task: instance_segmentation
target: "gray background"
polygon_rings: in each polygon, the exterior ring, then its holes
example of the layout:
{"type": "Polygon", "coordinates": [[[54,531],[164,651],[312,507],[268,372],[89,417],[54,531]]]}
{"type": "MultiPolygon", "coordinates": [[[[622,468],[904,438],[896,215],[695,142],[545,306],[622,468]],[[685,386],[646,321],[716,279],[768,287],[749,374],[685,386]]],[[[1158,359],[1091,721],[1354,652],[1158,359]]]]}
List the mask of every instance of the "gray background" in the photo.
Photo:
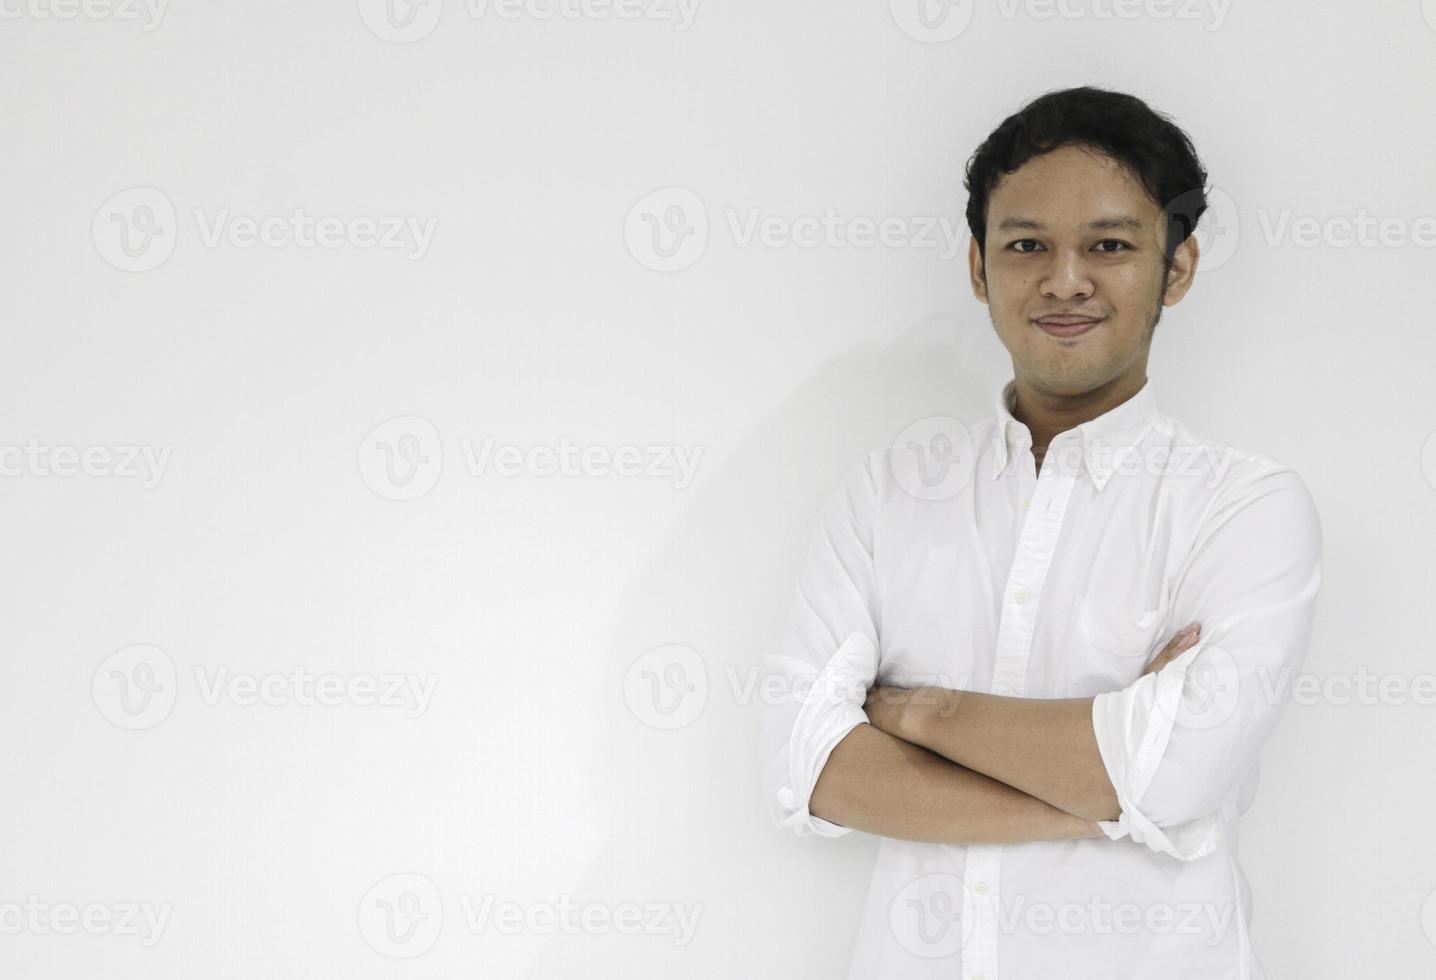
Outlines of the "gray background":
{"type": "Polygon", "coordinates": [[[18,977],[841,976],[876,840],[797,841],[767,826],[754,763],[760,702],[747,685],[781,627],[817,504],[859,456],[929,415],[981,416],[1011,368],[967,282],[961,165],[992,125],[1038,92],[1086,82],[1133,91],[1189,129],[1222,197],[1201,231],[1209,268],[1158,329],[1149,370],[1163,408],[1200,433],[1274,456],[1303,474],[1322,512],[1327,572],[1307,668],[1330,694],[1291,707],[1268,749],[1241,853],[1255,894],[1255,946],[1272,977],[1424,976],[1436,962],[1436,847],[1430,835],[1432,714],[1429,610],[1436,511],[1436,338],[1427,294],[1436,253],[1430,96],[1436,89],[1436,3],[1019,4],[931,6],[925,29],[913,3],[614,5],[488,7],[432,0],[404,27],[380,3],[176,2],[159,11],[69,0],[2,0],[0,38],[4,395],[0,402],[0,657],[0,973],[18,977]],[[889,243],[860,247],[847,237],[784,245],[781,233],[831,211],[839,230],[892,219],[889,243]],[[295,215],[335,217],[337,242],[304,247],[278,225],[246,247],[245,223],[295,215]],[[607,473],[626,448],[688,454],[690,475],[607,473]],[[514,471],[472,473],[463,452],[489,439],[530,454],[514,471]],[[433,222],[427,246],[377,247],[365,229],[394,219],[433,222]],[[281,682],[299,667],[344,686],[337,704],[305,704],[281,682]],[[364,702],[393,675],[433,686],[425,705],[364,702]],[[169,911],[158,936],[117,926],[127,902],[169,911]],[[540,454],[566,441],[590,449],[589,464],[550,474],[540,454]],[[93,916],[90,929],[27,917],[26,902],[93,916]],[[524,919],[511,929],[465,921],[487,901],[524,919]],[[1363,675],[1388,684],[1377,699],[1340,696],[1363,675]],[[590,916],[569,932],[556,924],[564,896],[590,916]],[[956,250],[915,232],[926,223],[953,230],[956,250]],[[1363,216],[1387,224],[1358,241],[1343,229],[1363,216]],[[697,917],[692,935],[676,936],[674,905],[697,917]],[[148,478],[124,457],[165,459],[148,478]],[[252,704],[243,677],[270,692],[252,704]]]}

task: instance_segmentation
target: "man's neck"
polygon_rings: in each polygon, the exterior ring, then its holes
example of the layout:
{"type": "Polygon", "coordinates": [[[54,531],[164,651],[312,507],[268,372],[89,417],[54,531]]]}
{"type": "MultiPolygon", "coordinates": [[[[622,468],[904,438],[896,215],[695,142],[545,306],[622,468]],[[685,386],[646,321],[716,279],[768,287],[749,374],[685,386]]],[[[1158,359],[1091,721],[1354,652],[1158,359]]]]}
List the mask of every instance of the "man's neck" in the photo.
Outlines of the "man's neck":
{"type": "Polygon", "coordinates": [[[1144,386],[1147,380],[1144,372],[1131,377],[1120,377],[1101,387],[1075,395],[1052,394],[1035,390],[1017,378],[1013,417],[1027,426],[1032,436],[1032,452],[1039,471],[1047,449],[1057,435],[1102,415],[1128,400],[1144,386]]]}

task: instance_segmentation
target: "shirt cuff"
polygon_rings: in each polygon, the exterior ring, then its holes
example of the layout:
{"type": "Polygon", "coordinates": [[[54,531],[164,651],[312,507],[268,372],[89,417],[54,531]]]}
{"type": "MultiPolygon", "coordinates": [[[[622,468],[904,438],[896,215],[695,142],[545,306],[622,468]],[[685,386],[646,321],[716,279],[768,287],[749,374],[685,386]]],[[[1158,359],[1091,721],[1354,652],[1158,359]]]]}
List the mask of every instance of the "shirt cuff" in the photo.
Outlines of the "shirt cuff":
{"type": "Polygon", "coordinates": [[[1203,645],[1200,640],[1162,669],[1144,676],[1123,690],[1098,694],[1092,702],[1092,723],[1099,751],[1121,809],[1120,817],[1114,821],[1098,821],[1098,826],[1110,840],[1127,837],[1154,850],[1189,862],[1213,852],[1219,839],[1222,815],[1218,812],[1161,829],[1144,814],[1139,805],[1150,786],[1168,746],[1182,704],[1187,670],[1203,645]]]}
{"type": "Polygon", "coordinates": [[[873,641],[862,633],[849,635],[817,676],[805,696],[789,739],[788,782],[777,791],[782,812],[777,825],[794,830],[800,836],[814,835],[836,837],[851,833],[851,829],[814,816],[809,809],[812,791],[832,750],[853,728],[868,721],[862,705],[876,677],[879,657],[873,641]]]}

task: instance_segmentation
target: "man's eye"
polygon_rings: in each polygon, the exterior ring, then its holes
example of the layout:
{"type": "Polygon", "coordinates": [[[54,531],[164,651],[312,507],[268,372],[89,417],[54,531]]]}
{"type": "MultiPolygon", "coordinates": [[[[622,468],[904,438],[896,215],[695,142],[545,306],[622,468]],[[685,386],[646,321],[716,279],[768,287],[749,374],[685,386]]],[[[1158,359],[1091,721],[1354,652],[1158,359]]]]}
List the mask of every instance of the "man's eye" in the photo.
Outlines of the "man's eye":
{"type": "Polygon", "coordinates": [[[1009,247],[1019,253],[1026,254],[1032,250],[1025,249],[1019,246],[1026,244],[1035,245],[1039,244],[1035,240],[1027,239],[1014,241],[1009,247]]]}
{"type": "Polygon", "coordinates": [[[1129,250],[1130,246],[1121,240],[1104,240],[1098,243],[1099,247],[1107,245],[1117,246],[1117,248],[1109,249],[1103,249],[1109,254],[1114,254],[1121,250],[1129,250]]]}

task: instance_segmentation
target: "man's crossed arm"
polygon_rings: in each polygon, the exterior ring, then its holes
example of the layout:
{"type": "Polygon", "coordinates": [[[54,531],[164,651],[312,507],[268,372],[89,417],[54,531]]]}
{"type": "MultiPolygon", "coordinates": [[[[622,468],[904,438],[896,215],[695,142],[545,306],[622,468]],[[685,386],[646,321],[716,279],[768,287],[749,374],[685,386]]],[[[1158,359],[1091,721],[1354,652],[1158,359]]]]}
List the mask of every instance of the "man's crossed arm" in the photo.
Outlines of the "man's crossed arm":
{"type": "MultiPolygon", "coordinates": [[[[1010,843],[1104,836],[1096,821],[1117,820],[1120,807],[1098,750],[1092,723],[1092,699],[1026,699],[930,687],[910,688],[872,687],[863,706],[870,723],[856,726],[833,750],[813,789],[810,809],[815,816],[852,829],[907,840],[950,843],[1010,843]]],[[[1177,633],[1142,673],[1156,672],[1198,640],[1200,627],[1177,633]]]]}

